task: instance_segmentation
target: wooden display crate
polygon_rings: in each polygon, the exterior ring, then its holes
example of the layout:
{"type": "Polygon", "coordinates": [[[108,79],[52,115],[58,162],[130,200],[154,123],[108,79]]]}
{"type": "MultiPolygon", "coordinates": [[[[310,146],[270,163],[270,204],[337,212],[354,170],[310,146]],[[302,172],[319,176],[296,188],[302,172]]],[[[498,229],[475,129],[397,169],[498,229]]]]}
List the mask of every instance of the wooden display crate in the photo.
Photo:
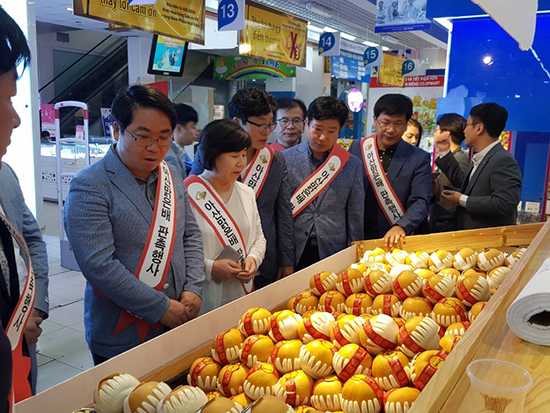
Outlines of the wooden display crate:
{"type": "MultiPolygon", "coordinates": [[[[525,367],[533,375],[534,385],[528,395],[525,412],[544,412],[543,405],[550,401],[550,374],[550,348],[537,346],[523,342],[509,331],[505,320],[506,310],[514,299],[550,253],[550,224],[546,224],[541,231],[542,224],[530,224],[521,226],[516,226],[407,237],[401,248],[411,252],[418,250],[432,251],[439,248],[456,251],[465,246],[479,250],[490,248],[509,249],[516,246],[530,246],[525,255],[451,354],[435,377],[422,393],[410,412],[415,413],[464,411],[458,407],[469,386],[464,372],[468,363],[476,359],[490,357],[512,361],[525,367]]],[[[170,382],[185,373],[196,358],[210,354],[211,342],[215,335],[229,328],[235,327],[243,313],[252,307],[259,306],[270,309],[277,309],[285,306],[288,299],[309,287],[309,280],[313,274],[322,271],[332,271],[338,273],[362,257],[364,251],[379,246],[384,248],[382,240],[360,242],[293,275],[211,312],[162,335],[31,398],[17,404],[17,413],[34,413],[40,411],[69,412],[92,404],[94,389],[102,378],[114,372],[127,372],[143,380],[160,380],[170,382]]]]}

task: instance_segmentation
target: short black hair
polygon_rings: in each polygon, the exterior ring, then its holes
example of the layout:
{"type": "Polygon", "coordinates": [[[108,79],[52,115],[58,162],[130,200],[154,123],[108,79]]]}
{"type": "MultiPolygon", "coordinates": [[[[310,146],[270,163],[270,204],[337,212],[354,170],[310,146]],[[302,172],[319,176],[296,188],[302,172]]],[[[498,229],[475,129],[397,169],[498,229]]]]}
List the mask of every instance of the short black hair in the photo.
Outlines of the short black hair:
{"type": "Polygon", "coordinates": [[[186,126],[188,122],[192,122],[197,123],[198,121],[198,114],[196,110],[192,106],[182,103],[175,103],[174,107],[177,116],[176,123],[181,125],[186,126]]]}
{"type": "Polygon", "coordinates": [[[322,121],[320,120],[334,119],[338,120],[341,128],[343,127],[348,117],[349,113],[348,109],[342,100],[327,96],[317,98],[309,105],[307,113],[308,124],[313,120],[322,121]]]}
{"type": "Polygon", "coordinates": [[[408,126],[412,126],[417,128],[419,131],[419,136],[417,140],[416,146],[418,147],[422,138],[423,134],[423,128],[421,124],[417,119],[411,118],[410,118],[407,123],[408,126]]]}
{"type": "Polygon", "coordinates": [[[303,113],[303,119],[305,119],[307,112],[306,106],[305,106],[304,102],[298,99],[297,99],[285,97],[277,99],[277,110],[288,110],[292,109],[297,108],[301,109],[303,113]]]}
{"type": "Polygon", "coordinates": [[[412,100],[408,97],[404,95],[400,94],[386,94],[379,98],[375,104],[374,109],[374,115],[378,118],[381,114],[385,114],[390,116],[395,115],[405,115],[407,121],[412,118],[413,109],[413,105],[412,100]]]}
{"type": "Polygon", "coordinates": [[[23,63],[23,70],[30,64],[31,56],[28,44],[24,34],[18,25],[0,5],[0,75],[7,73],[14,69],[21,63],[23,63]]]}
{"type": "Polygon", "coordinates": [[[497,139],[504,130],[505,129],[508,116],[507,110],[503,107],[495,103],[484,103],[473,107],[470,112],[470,116],[476,121],[482,122],[488,133],[493,139],[497,139]]]}
{"type": "Polygon", "coordinates": [[[277,106],[277,102],[274,96],[262,90],[255,88],[239,89],[228,104],[228,112],[230,119],[239,118],[243,124],[246,124],[246,120],[250,117],[255,116],[264,116],[271,113],[275,114],[277,106]]]}
{"type": "Polygon", "coordinates": [[[454,144],[459,145],[465,140],[464,129],[466,121],[461,115],[454,113],[443,114],[436,122],[442,132],[446,131],[450,132],[451,138],[454,144]]]}
{"type": "Polygon", "coordinates": [[[172,129],[176,127],[176,112],[170,99],[159,90],[153,87],[146,85],[130,85],[119,90],[111,106],[111,119],[118,124],[120,128],[125,130],[133,121],[134,113],[134,109],[149,108],[156,109],[166,114],[169,118],[172,129]]]}
{"type": "Polygon", "coordinates": [[[41,137],[42,139],[49,138],[50,138],[51,135],[50,134],[47,130],[43,130],[42,132],[41,130],[41,137]]]}
{"type": "Polygon", "coordinates": [[[198,150],[203,154],[203,165],[206,170],[213,170],[217,158],[224,153],[239,152],[251,147],[251,139],[248,133],[237,123],[227,119],[220,119],[209,123],[202,131],[199,140],[199,146],[198,150]]]}

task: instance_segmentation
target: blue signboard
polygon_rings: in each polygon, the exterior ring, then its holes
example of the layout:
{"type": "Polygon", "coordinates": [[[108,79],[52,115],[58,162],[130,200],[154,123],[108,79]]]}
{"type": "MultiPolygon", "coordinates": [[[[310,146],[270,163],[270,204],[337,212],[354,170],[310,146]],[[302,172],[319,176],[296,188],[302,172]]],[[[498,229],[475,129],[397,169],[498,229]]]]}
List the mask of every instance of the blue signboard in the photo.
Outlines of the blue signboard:
{"type": "Polygon", "coordinates": [[[245,16],[245,0],[221,0],[218,7],[218,31],[240,30],[244,30],[245,16]]]}
{"type": "Polygon", "coordinates": [[[375,23],[375,33],[394,32],[421,30],[429,30],[431,27],[431,22],[426,16],[427,0],[377,0],[377,11],[375,23]]]}
{"type": "MultiPolygon", "coordinates": [[[[471,16],[486,15],[485,11],[475,4],[470,0],[456,0],[450,1],[432,0],[428,0],[426,16],[429,18],[443,18],[462,17],[471,16]]],[[[550,10],[550,0],[538,0],[538,11],[546,11],[550,10]]]]}
{"type": "Polygon", "coordinates": [[[331,56],[331,75],[339,79],[353,80],[354,81],[369,83],[371,70],[370,67],[365,67],[364,62],[364,54],[367,47],[361,44],[348,41],[341,39],[340,52],[340,56],[331,56]]]}

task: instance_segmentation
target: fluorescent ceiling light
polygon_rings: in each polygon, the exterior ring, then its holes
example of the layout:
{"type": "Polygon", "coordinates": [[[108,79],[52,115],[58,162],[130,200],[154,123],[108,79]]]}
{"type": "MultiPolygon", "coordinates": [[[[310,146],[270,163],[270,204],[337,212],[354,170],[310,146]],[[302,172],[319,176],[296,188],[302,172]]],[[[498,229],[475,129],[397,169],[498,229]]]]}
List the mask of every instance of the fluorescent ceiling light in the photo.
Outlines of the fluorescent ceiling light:
{"type": "Polygon", "coordinates": [[[310,23],[309,22],[307,26],[308,28],[308,29],[315,32],[321,33],[325,30],[324,29],[316,26],[310,23]]]}
{"type": "Polygon", "coordinates": [[[73,12],[73,8],[69,7],[68,8],[67,6],[66,11],[73,12]]]}
{"type": "Polygon", "coordinates": [[[367,46],[374,47],[378,47],[379,45],[379,44],[374,42],[368,41],[364,41],[363,44],[367,46]]]}
{"type": "Polygon", "coordinates": [[[336,32],[338,31],[334,29],[327,26],[326,25],[323,29],[324,32],[336,32]]]}
{"type": "Polygon", "coordinates": [[[352,41],[356,39],[356,37],[348,34],[346,33],[341,33],[341,37],[342,37],[348,40],[352,41]]]}
{"type": "Polygon", "coordinates": [[[382,50],[384,51],[388,51],[391,49],[389,47],[383,46],[382,45],[382,50]]]}

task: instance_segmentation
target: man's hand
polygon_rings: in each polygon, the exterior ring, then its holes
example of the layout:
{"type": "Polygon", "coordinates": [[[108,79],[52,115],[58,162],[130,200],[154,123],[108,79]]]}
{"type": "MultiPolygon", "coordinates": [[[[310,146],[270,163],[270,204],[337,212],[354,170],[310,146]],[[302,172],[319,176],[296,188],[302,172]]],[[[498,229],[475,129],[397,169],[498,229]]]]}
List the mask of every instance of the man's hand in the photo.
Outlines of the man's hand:
{"type": "Polygon", "coordinates": [[[31,345],[37,343],[38,339],[42,332],[42,327],[41,329],[40,325],[44,319],[40,316],[42,312],[36,309],[33,309],[30,315],[24,332],[27,345],[31,345]]]}
{"type": "Polygon", "coordinates": [[[234,276],[237,276],[243,270],[238,263],[228,259],[223,259],[214,261],[212,268],[212,277],[221,282],[225,281],[229,279],[234,276]]]}
{"type": "Polygon", "coordinates": [[[247,257],[244,262],[244,268],[237,276],[237,278],[241,280],[242,282],[246,283],[253,279],[254,276],[257,270],[256,260],[252,257],[247,257]]]}
{"type": "Polygon", "coordinates": [[[188,317],[188,321],[197,317],[199,313],[201,306],[202,301],[200,297],[196,294],[190,291],[185,291],[181,294],[180,301],[184,305],[186,312],[186,316],[188,317]]]}
{"type": "Polygon", "coordinates": [[[279,280],[286,277],[290,275],[294,272],[294,267],[292,266],[280,266],[279,268],[278,266],[278,271],[277,280],[279,280]]]}
{"type": "Polygon", "coordinates": [[[446,199],[447,200],[456,206],[460,205],[460,198],[463,194],[457,191],[445,190],[441,193],[442,198],[446,199]]]}
{"type": "Polygon", "coordinates": [[[438,151],[440,153],[446,151],[450,149],[450,141],[451,135],[449,131],[443,131],[445,132],[440,132],[438,136],[434,139],[434,145],[438,151]]]}
{"type": "Polygon", "coordinates": [[[392,248],[397,245],[400,239],[405,238],[406,234],[404,228],[398,225],[395,225],[386,233],[384,237],[385,245],[388,248],[392,248]]]}
{"type": "Polygon", "coordinates": [[[168,308],[159,321],[164,325],[170,328],[174,328],[188,321],[188,318],[186,314],[186,309],[184,305],[180,302],[176,300],[171,300],[168,308]]]}

